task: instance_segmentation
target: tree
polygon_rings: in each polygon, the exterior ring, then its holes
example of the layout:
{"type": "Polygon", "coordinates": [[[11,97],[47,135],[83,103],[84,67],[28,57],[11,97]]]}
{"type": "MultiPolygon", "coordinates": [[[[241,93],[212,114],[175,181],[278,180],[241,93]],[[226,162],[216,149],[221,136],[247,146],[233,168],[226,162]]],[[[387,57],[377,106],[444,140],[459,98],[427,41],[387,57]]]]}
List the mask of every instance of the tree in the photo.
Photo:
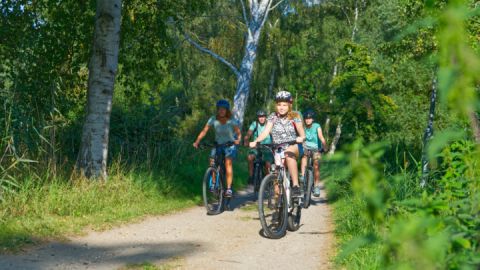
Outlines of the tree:
{"type": "Polygon", "coordinates": [[[248,0],[248,9],[250,17],[249,19],[247,15],[247,9],[243,0],[239,0],[242,6],[243,19],[247,28],[247,30],[245,34],[246,38],[244,49],[245,51],[239,68],[216,53],[202,46],[191,38],[188,34],[184,34],[187,41],[201,51],[210,55],[230,68],[237,78],[237,84],[234,99],[234,103],[233,114],[242,126],[249,94],[255,60],[257,56],[257,51],[262,30],[270,12],[283,2],[283,0],[278,1],[275,5],[273,0],[248,0]]]}
{"type": "Polygon", "coordinates": [[[107,178],[106,168],[107,164],[110,118],[115,78],[117,72],[120,34],[121,4],[121,0],[98,0],[97,5],[95,21],[95,27],[93,41],[92,54],[89,65],[88,92],[86,111],[87,111],[82,133],[81,146],[77,161],[77,167],[83,175],[89,178],[107,178]]]}

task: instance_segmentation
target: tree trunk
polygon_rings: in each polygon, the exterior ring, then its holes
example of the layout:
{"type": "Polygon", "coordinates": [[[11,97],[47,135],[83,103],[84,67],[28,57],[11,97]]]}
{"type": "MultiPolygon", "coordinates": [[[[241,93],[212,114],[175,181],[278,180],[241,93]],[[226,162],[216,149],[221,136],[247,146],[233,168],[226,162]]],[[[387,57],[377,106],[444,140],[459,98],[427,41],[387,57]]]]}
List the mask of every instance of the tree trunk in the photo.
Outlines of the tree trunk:
{"type": "Polygon", "coordinates": [[[80,150],[77,160],[77,168],[81,174],[88,178],[102,178],[106,181],[107,175],[106,168],[107,164],[109,133],[110,115],[111,111],[115,77],[118,65],[121,12],[121,0],[97,0],[94,35],[93,40],[92,54],[89,65],[88,93],[86,111],[86,117],[82,132],[82,138],[80,150]]]}
{"type": "Polygon", "coordinates": [[[269,84],[268,89],[267,87],[264,99],[264,107],[265,107],[269,104],[271,99],[273,95],[273,89],[275,84],[276,68],[277,67],[273,66],[271,72],[269,84]]]}
{"type": "Polygon", "coordinates": [[[258,46],[260,35],[271,8],[273,0],[262,0],[260,1],[251,1],[250,7],[251,19],[248,25],[248,32],[244,56],[241,63],[240,69],[240,73],[238,77],[236,91],[234,98],[234,107],[232,112],[234,116],[239,122],[240,126],[242,126],[250,89],[251,82],[255,59],[256,59],[258,46]]]}
{"type": "Polygon", "coordinates": [[[193,40],[185,33],[184,34],[186,40],[199,50],[210,55],[230,68],[237,77],[237,81],[236,92],[234,98],[234,106],[232,112],[234,116],[239,122],[241,127],[243,124],[245,111],[248,99],[254,64],[257,54],[258,45],[262,29],[268,17],[269,12],[284,1],[278,1],[276,5],[273,6],[273,0],[263,0],[249,1],[250,21],[247,17],[246,8],[242,0],[241,1],[243,14],[243,18],[247,26],[247,40],[246,40],[244,56],[239,69],[224,58],[208,49],[203,47],[198,43],[193,40]]]}
{"type": "Polygon", "coordinates": [[[423,139],[423,143],[422,164],[422,177],[420,185],[421,185],[422,189],[426,184],[428,180],[429,168],[428,156],[427,155],[428,143],[433,135],[433,124],[435,112],[435,108],[437,96],[437,80],[435,76],[432,83],[432,90],[430,102],[430,107],[428,121],[425,131],[423,139]]]}
{"type": "MultiPolygon", "coordinates": [[[[358,5],[358,0],[355,1],[354,19],[351,37],[351,42],[355,42],[356,35],[358,31],[358,23],[359,15],[360,11],[358,5]]],[[[336,146],[340,138],[341,134],[341,130],[342,126],[341,121],[342,123],[341,117],[338,122],[335,135],[332,141],[330,149],[329,154],[334,154],[335,150],[336,150],[336,146]]],[[[363,5],[365,5],[367,1],[362,1],[363,5]]],[[[336,69],[334,71],[336,74],[336,69]]],[[[351,53],[351,51],[348,52],[351,53]]],[[[337,67],[336,65],[335,68],[337,67]]]]}
{"type": "Polygon", "coordinates": [[[476,112],[472,111],[469,114],[472,130],[474,137],[475,140],[477,144],[480,144],[480,123],[479,118],[476,112]]]}
{"type": "Polygon", "coordinates": [[[333,155],[335,153],[337,145],[341,135],[342,129],[342,118],[339,118],[339,121],[336,128],[336,132],[334,137],[331,143],[331,145],[329,151],[329,155],[333,155]]]}
{"type": "MultiPolygon", "coordinates": [[[[327,116],[324,128],[325,138],[328,142],[330,137],[329,135],[331,133],[329,132],[331,119],[330,116],[330,115],[333,110],[334,89],[335,88],[331,88],[330,91],[330,97],[329,102],[330,112],[327,116]]],[[[336,78],[338,65],[336,63],[333,70],[332,80],[336,78]]]]}

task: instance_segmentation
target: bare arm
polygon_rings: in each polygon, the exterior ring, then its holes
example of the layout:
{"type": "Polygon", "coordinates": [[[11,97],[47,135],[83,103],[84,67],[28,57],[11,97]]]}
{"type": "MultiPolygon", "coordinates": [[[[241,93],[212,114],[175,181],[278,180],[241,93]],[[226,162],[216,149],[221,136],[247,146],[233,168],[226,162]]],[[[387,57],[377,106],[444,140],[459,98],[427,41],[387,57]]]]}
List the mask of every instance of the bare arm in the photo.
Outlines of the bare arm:
{"type": "Polygon", "coordinates": [[[198,146],[200,142],[206,135],[210,127],[207,123],[199,134],[197,138],[193,144],[194,147],[197,148],[198,148],[198,146]]]}
{"type": "Polygon", "coordinates": [[[253,148],[254,147],[256,146],[257,142],[263,141],[270,133],[272,129],[274,123],[268,122],[267,123],[264,130],[263,131],[256,139],[249,144],[249,146],[253,148]]]}
{"type": "Polygon", "coordinates": [[[240,144],[241,138],[241,132],[239,127],[238,126],[234,126],[234,132],[235,132],[237,136],[237,140],[233,141],[235,142],[233,143],[237,145],[240,144]]]}
{"type": "Polygon", "coordinates": [[[297,143],[303,143],[305,141],[306,137],[304,127],[302,122],[298,122],[300,123],[296,123],[296,124],[298,135],[297,140],[296,138],[297,143]]]}
{"type": "Polygon", "coordinates": [[[322,143],[324,149],[328,148],[327,147],[327,145],[323,135],[323,132],[321,127],[320,127],[317,129],[318,137],[322,143]]]}
{"type": "Polygon", "coordinates": [[[248,146],[249,140],[253,133],[253,131],[252,130],[248,130],[247,133],[244,138],[244,145],[247,146],[248,146]]]}

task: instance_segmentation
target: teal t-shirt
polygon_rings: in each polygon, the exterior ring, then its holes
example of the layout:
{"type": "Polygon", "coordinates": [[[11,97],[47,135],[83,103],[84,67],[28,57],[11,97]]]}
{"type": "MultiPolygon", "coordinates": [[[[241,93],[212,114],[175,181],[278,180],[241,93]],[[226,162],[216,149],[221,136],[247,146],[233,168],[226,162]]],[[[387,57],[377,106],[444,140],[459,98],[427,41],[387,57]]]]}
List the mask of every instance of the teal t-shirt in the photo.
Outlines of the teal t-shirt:
{"type": "MultiPolygon", "coordinates": [[[[257,121],[253,121],[249,127],[249,131],[250,129],[253,133],[253,140],[254,140],[262,133],[266,126],[267,122],[262,126],[259,122],[258,124],[257,121]],[[256,130],[254,129],[257,128],[256,130]]],[[[270,135],[261,142],[261,144],[270,144],[272,143],[270,135]]]]}
{"type": "Polygon", "coordinates": [[[228,120],[225,124],[221,124],[220,121],[217,120],[215,116],[213,116],[208,120],[207,125],[212,126],[214,127],[215,131],[215,141],[219,144],[224,144],[228,142],[231,142],[235,141],[235,137],[236,135],[234,129],[235,125],[236,126],[238,127],[238,123],[236,120],[232,118],[228,120]]]}
{"type": "Polygon", "coordinates": [[[314,123],[308,128],[309,127],[305,127],[306,139],[306,147],[312,149],[321,149],[322,147],[318,137],[318,129],[321,128],[320,124],[316,123],[314,123]]]}

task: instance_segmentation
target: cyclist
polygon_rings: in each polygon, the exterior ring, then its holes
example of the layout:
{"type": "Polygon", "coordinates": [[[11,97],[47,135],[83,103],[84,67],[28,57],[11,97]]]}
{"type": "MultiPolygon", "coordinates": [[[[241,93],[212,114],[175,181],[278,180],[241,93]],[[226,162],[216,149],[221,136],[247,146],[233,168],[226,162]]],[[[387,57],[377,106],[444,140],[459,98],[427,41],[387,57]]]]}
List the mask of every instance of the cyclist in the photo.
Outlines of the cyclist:
{"type": "MultiPolygon", "coordinates": [[[[254,141],[258,136],[265,129],[267,121],[266,117],[267,113],[263,110],[258,110],[256,114],[258,120],[252,122],[244,139],[244,143],[248,148],[249,141],[253,134],[254,141]]],[[[248,159],[249,173],[249,181],[248,179],[249,184],[253,184],[253,163],[257,154],[257,149],[250,149],[247,159],[248,159]]],[[[262,151],[264,163],[265,165],[265,169],[268,175],[270,167],[271,162],[273,161],[273,157],[270,151],[262,151]]],[[[271,144],[271,136],[266,137],[261,143],[264,144],[271,144]]]]}
{"type": "Polygon", "coordinates": [[[297,157],[301,156],[303,151],[302,143],[305,141],[305,134],[302,122],[301,117],[298,113],[292,111],[292,95],[286,91],[281,91],[276,94],[275,99],[276,104],[275,107],[276,111],[269,116],[267,124],[263,131],[255,140],[250,143],[250,147],[254,148],[258,142],[260,142],[267,138],[268,135],[271,134],[273,143],[279,145],[279,149],[284,153],[287,167],[290,173],[293,185],[292,190],[292,197],[303,197],[302,191],[299,186],[298,178],[297,157]],[[297,143],[290,146],[288,143],[294,141],[297,143]]]}
{"type": "MultiPolygon", "coordinates": [[[[315,122],[314,123],[315,113],[312,109],[308,109],[304,112],[303,116],[305,123],[305,127],[306,139],[305,148],[311,150],[314,154],[313,153],[314,165],[314,187],[313,194],[316,198],[320,196],[320,188],[319,184],[320,180],[320,174],[319,165],[321,157],[320,151],[323,149],[327,149],[327,147],[322,131],[321,125],[315,122]]],[[[307,164],[307,156],[302,157],[301,170],[301,177],[305,176],[305,171],[307,164]]]]}
{"type": "MultiPolygon", "coordinates": [[[[217,111],[216,116],[212,116],[199,134],[193,145],[197,149],[200,142],[206,135],[210,127],[214,127],[215,133],[215,143],[220,144],[233,143],[233,145],[221,147],[220,150],[225,152],[225,164],[227,188],[225,192],[225,197],[232,197],[233,170],[232,167],[232,161],[236,158],[237,152],[237,146],[240,142],[241,136],[241,132],[237,121],[232,116],[230,109],[230,105],[228,101],[222,99],[217,101],[216,105],[217,111]]],[[[216,152],[216,148],[213,148],[210,155],[210,162],[213,163],[216,152]]]]}

